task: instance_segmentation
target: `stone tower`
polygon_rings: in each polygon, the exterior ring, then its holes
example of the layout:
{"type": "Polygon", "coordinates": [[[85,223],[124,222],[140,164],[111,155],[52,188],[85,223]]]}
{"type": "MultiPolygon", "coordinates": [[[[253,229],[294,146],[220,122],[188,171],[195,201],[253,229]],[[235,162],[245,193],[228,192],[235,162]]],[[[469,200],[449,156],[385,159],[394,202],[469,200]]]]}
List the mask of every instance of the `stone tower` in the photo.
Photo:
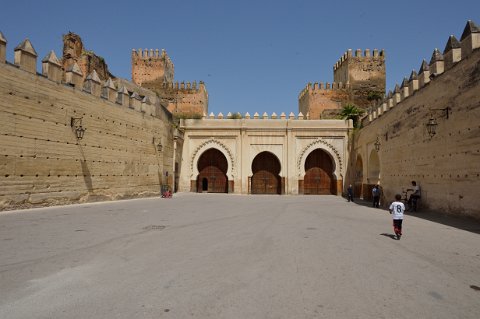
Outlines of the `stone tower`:
{"type": "Polygon", "coordinates": [[[132,81],[136,84],[150,89],[161,88],[164,83],[172,83],[174,78],[174,66],[165,50],[162,49],[161,55],[158,49],[153,50],[153,49],[138,50],[132,49],[132,81]]]}
{"type": "Polygon", "coordinates": [[[373,50],[373,55],[367,48],[362,55],[361,49],[357,49],[354,56],[350,48],[333,67],[334,79],[334,83],[309,83],[300,93],[298,98],[299,110],[303,114],[308,115],[310,119],[320,119],[337,118],[343,106],[349,102],[361,108],[367,108],[376,100],[383,98],[386,86],[385,57],[384,51],[373,50]]]}
{"type": "Polygon", "coordinates": [[[333,67],[334,75],[334,82],[348,84],[352,95],[353,103],[360,107],[365,107],[369,106],[371,100],[377,98],[382,98],[385,93],[386,84],[385,55],[383,50],[379,51],[375,48],[372,54],[368,48],[362,54],[362,50],[357,49],[354,55],[350,48],[337,62],[333,67]]]}
{"type": "Polygon", "coordinates": [[[197,86],[197,81],[191,82],[174,82],[174,65],[164,49],[160,54],[159,49],[143,49],[137,50],[133,49],[131,62],[132,66],[132,81],[136,84],[156,92],[162,105],[166,108],[173,114],[177,116],[195,117],[199,118],[208,113],[208,93],[204,84],[201,80],[197,86]]]}

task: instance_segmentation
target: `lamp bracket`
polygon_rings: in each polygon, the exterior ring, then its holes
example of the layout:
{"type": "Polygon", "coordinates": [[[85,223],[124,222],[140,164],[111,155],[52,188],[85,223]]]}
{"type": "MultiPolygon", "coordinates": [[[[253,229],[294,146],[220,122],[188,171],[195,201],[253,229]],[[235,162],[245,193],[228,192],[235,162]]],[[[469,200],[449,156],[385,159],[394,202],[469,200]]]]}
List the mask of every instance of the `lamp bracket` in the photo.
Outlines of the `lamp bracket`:
{"type": "Polygon", "coordinates": [[[429,110],[434,111],[442,111],[443,113],[442,117],[443,116],[447,119],[449,119],[449,114],[451,110],[451,108],[447,106],[446,108],[434,108],[429,110]]]}

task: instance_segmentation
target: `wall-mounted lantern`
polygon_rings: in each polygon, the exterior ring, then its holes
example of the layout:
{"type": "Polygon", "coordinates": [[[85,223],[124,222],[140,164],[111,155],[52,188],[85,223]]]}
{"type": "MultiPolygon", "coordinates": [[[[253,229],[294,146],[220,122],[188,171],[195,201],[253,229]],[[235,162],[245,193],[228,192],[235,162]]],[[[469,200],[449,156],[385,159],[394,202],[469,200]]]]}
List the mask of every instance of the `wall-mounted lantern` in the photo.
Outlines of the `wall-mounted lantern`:
{"type": "Polygon", "coordinates": [[[86,130],[87,129],[82,127],[82,118],[76,118],[72,117],[71,120],[71,127],[75,134],[77,139],[80,140],[84,137],[84,134],[86,130]]]}
{"type": "Polygon", "coordinates": [[[155,148],[156,148],[158,152],[162,152],[163,148],[163,146],[161,142],[161,138],[157,138],[153,137],[153,144],[155,148]]]}
{"type": "Polygon", "coordinates": [[[379,140],[379,139],[378,135],[374,144],[375,150],[378,152],[380,150],[380,146],[381,144],[379,140]]]}
{"type": "MultiPolygon", "coordinates": [[[[429,121],[424,125],[426,125],[427,131],[431,139],[436,133],[436,131],[438,124],[432,113],[431,113],[429,121]]],[[[441,116],[446,118],[447,120],[449,117],[450,107],[445,107],[447,108],[437,109],[431,109],[431,111],[442,111],[443,113],[441,116]]]]}
{"type": "Polygon", "coordinates": [[[158,151],[158,152],[162,152],[163,148],[163,146],[160,141],[156,146],[156,147],[158,151]]]}
{"type": "Polygon", "coordinates": [[[436,128],[438,124],[434,117],[432,115],[427,123],[426,122],[427,131],[431,139],[436,133],[436,128]]]}

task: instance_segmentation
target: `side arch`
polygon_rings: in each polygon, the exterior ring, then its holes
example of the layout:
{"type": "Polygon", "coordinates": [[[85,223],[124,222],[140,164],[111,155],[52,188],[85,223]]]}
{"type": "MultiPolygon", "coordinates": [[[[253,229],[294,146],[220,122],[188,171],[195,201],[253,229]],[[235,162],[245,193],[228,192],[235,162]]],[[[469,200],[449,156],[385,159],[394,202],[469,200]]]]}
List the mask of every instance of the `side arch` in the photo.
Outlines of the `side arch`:
{"type": "Polygon", "coordinates": [[[334,163],[334,168],[333,172],[334,176],[337,180],[343,179],[342,170],[343,165],[342,164],[342,160],[337,149],[332,145],[324,140],[319,139],[314,141],[305,147],[300,154],[297,160],[297,170],[299,179],[305,175],[305,163],[308,155],[316,149],[321,149],[325,151],[332,159],[334,163]]]}
{"type": "Polygon", "coordinates": [[[318,149],[322,150],[329,156],[332,161],[333,167],[332,174],[332,178],[336,181],[336,185],[333,188],[332,192],[337,195],[341,195],[343,191],[343,176],[342,172],[343,164],[339,151],[332,145],[326,141],[322,139],[317,139],[309,144],[301,151],[297,160],[297,169],[299,185],[299,193],[302,194],[304,193],[304,176],[306,175],[305,166],[307,158],[311,153],[318,149]]]}
{"type": "Polygon", "coordinates": [[[219,141],[214,139],[210,139],[202,143],[196,148],[191,157],[190,162],[190,168],[192,173],[189,179],[196,179],[199,173],[197,164],[200,157],[204,152],[211,148],[217,149],[218,151],[222,152],[227,160],[228,166],[226,174],[229,180],[234,181],[234,159],[232,153],[228,147],[224,144],[219,141]]]}

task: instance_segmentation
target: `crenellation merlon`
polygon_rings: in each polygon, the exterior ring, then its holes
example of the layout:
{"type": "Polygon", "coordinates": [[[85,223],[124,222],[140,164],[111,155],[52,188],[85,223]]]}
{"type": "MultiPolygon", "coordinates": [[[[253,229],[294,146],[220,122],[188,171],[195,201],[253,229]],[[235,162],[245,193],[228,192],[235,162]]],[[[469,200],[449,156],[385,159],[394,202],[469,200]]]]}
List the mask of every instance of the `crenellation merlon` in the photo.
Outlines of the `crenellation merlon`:
{"type": "Polygon", "coordinates": [[[36,64],[38,55],[29,39],[27,38],[14,49],[14,64],[20,67],[20,69],[24,70],[31,73],[36,73],[36,64]]]}
{"type": "Polygon", "coordinates": [[[443,53],[444,59],[444,66],[445,70],[447,70],[451,68],[454,64],[458,62],[462,59],[462,55],[461,44],[456,38],[454,35],[450,35],[449,39],[448,39],[443,53]]]}
{"type": "Polygon", "coordinates": [[[474,50],[480,47],[480,27],[475,24],[472,20],[468,20],[463,32],[460,40],[461,42],[462,54],[465,56],[469,55],[474,50]]]}
{"type": "Polygon", "coordinates": [[[62,81],[63,74],[62,70],[62,66],[55,53],[52,49],[47,56],[46,55],[42,61],[42,74],[48,78],[49,79],[58,83],[62,81]]]}
{"type": "Polygon", "coordinates": [[[444,58],[443,56],[438,49],[439,48],[435,48],[432,54],[432,56],[430,60],[430,68],[431,74],[438,75],[444,72],[444,58]]]}

